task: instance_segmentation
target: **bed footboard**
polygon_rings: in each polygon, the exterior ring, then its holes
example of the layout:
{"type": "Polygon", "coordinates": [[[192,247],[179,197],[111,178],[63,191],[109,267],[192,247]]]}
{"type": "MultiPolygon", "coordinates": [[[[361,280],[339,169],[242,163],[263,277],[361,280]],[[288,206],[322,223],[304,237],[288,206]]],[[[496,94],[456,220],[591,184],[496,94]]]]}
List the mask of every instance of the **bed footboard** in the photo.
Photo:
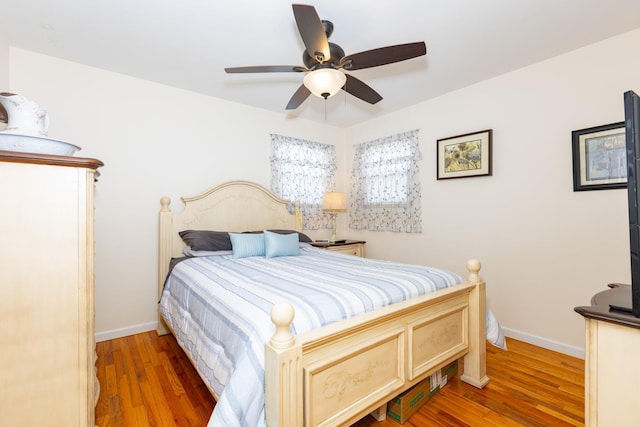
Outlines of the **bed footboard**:
{"type": "Polygon", "coordinates": [[[277,330],[265,348],[265,362],[266,412],[268,425],[284,427],[341,425],[353,423],[444,366],[461,357],[465,357],[462,380],[480,388],[487,384],[485,342],[485,284],[479,276],[480,265],[479,261],[471,260],[466,264],[470,274],[464,284],[443,290],[342,321],[295,337],[290,334],[289,327],[294,317],[293,307],[286,303],[276,304],[270,313],[277,330]]]}

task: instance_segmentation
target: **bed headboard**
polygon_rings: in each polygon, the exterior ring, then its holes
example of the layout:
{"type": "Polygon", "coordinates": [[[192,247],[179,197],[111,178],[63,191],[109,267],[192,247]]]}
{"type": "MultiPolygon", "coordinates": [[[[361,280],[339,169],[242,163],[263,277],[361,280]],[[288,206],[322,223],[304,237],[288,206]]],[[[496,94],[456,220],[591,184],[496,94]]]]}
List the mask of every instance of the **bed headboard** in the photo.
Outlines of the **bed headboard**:
{"type": "Polygon", "coordinates": [[[183,256],[182,251],[184,244],[178,233],[186,229],[242,232],[269,229],[288,229],[301,231],[301,217],[296,203],[292,214],[287,211],[288,201],[280,198],[259,184],[246,181],[230,181],[214,187],[198,195],[187,197],[181,197],[184,207],[183,211],[174,215],[171,210],[169,197],[160,198],[158,256],[158,291],[160,296],[171,258],[183,256]]]}

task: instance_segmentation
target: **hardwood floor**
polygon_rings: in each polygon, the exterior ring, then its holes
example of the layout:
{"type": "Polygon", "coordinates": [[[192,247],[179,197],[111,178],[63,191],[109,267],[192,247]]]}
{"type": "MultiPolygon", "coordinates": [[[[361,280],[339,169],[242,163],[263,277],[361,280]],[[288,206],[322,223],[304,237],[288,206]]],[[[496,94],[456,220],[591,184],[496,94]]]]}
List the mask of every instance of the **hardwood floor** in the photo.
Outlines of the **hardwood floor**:
{"type": "Polygon", "coordinates": [[[145,333],[98,343],[96,347],[98,358],[96,363],[101,390],[96,410],[96,425],[100,427],[123,426],[127,427],[148,426],[180,426],[189,427],[206,426],[215,402],[188,359],[171,335],[158,337],[155,331],[145,333]]]}
{"type": "MultiPolygon", "coordinates": [[[[584,361],[508,338],[509,352],[487,345],[487,371],[491,380],[483,390],[479,390],[454,378],[402,426],[407,427],[440,426],[584,426],[584,361]]],[[[188,360],[171,335],[159,337],[153,331],[145,333],[98,343],[97,348],[98,357],[97,366],[101,389],[100,397],[96,409],[96,425],[100,427],[176,426],[197,427],[206,425],[215,402],[188,360]]],[[[379,423],[368,416],[353,426],[397,427],[402,425],[388,419],[379,423]]]]}

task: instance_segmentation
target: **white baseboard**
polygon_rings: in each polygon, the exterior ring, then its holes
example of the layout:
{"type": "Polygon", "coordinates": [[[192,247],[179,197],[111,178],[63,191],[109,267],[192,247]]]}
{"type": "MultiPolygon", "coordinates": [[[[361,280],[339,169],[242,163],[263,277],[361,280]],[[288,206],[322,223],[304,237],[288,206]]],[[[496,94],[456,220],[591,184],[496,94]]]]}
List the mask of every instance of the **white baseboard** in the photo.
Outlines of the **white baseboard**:
{"type": "MultiPolygon", "coordinates": [[[[585,349],[534,335],[509,328],[503,327],[504,335],[524,342],[579,358],[584,359],[585,355],[585,349]]],[[[100,342],[132,335],[157,329],[157,321],[155,321],[123,328],[95,333],[95,338],[96,342],[100,342]]]]}
{"type": "Polygon", "coordinates": [[[511,338],[551,350],[566,354],[575,357],[583,359],[585,358],[585,349],[580,347],[573,346],[552,340],[516,330],[503,327],[504,335],[511,338]]]}
{"type": "Polygon", "coordinates": [[[96,342],[100,342],[123,337],[140,333],[146,332],[157,329],[157,321],[141,324],[135,325],[123,328],[100,332],[95,333],[95,338],[96,342]]]}

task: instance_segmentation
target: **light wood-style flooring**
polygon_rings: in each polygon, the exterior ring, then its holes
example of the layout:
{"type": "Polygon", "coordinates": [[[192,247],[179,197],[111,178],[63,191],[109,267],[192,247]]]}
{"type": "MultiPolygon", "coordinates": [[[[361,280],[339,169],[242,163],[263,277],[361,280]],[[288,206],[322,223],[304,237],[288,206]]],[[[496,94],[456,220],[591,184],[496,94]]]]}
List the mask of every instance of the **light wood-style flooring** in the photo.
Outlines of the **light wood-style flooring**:
{"type": "MultiPolygon", "coordinates": [[[[487,345],[487,370],[491,382],[481,391],[460,381],[457,376],[451,381],[402,426],[407,427],[440,426],[584,426],[584,361],[508,338],[509,352],[487,345]]],[[[96,347],[98,355],[97,366],[101,390],[96,412],[96,425],[100,427],[176,426],[205,427],[215,402],[173,337],[169,335],[159,337],[154,331],[98,343],[96,347]]],[[[388,419],[379,423],[368,416],[353,426],[397,427],[402,425],[388,419]]]]}

